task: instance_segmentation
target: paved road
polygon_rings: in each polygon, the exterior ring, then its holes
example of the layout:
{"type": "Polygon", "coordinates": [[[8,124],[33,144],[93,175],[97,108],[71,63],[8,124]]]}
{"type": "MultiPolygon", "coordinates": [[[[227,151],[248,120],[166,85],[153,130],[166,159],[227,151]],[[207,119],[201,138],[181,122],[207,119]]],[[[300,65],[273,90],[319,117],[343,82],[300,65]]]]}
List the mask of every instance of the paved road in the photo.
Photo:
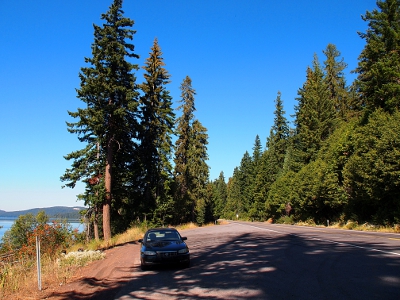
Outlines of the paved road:
{"type": "Polygon", "coordinates": [[[259,223],[233,222],[228,225],[216,226],[183,231],[182,235],[187,236],[192,258],[192,265],[189,269],[171,268],[159,268],[144,272],[138,267],[132,274],[132,280],[116,295],[117,300],[138,299],[400,299],[400,234],[368,233],[364,232],[259,223]]]}

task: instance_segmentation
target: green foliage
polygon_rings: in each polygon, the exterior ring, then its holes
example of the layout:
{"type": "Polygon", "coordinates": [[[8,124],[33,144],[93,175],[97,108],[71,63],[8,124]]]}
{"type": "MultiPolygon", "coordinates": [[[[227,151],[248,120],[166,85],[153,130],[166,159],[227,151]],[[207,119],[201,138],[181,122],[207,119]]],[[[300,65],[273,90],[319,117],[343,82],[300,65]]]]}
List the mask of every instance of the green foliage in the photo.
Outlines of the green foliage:
{"type": "Polygon", "coordinates": [[[349,197],[350,205],[349,209],[358,215],[360,220],[371,220],[371,217],[377,221],[386,223],[391,223],[400,221],[400,204],[399,200],[400,180],[400,113],[397,111],[391,115],[381,110],[377,110],[369,116],[368,123],[357,127],[351,136],[351,147],[353,150],[343,170],[344,184],[349,197]]]}
{"type": "Polygon", "coordinates": [[[239,175],[238,175],[240,171],[238,167],[236,167],[233,172],[233,176],[229,179],[227,186],[227,200],[226,204],[224,208],[223,215],[224,218],[232,219],[236,219],[236,215],[242,216],[243,208],[242,209],[243,204],[241,201],[240,190],[239,175]]]}
{"type": "Polygon", "coordinates": [[[200,121],[194,118],[195,104],[195,91],[192,87],[192,81],[188,75],[181,85],[181,104],[178,109],[182,110],[182,114],[177,120],[177,127],[176,132],[178,136],[175,145],[175,159],[174,157],[175,166],[174,175],[176,187],[175,198],[176,202],[175,207],[176,215],[180,215],[182,219],[177,221],[180,223],[190,220],[193,222],[197,220],[201,225],[204,221],[208,180],[209,176],[209,168],[206,162],[208,159],[207,149],[208,139],[207,129],[202,125],[200,121]],[[195,216],[198,211],[198,217],[195,216]]]}
{"type": "Polygon", "coordinates": [[[2,247],[3,251],[15,251],[21,248],[22,246],[27,244],[28,239],[28,235],[33,232],[37,225],[37,220],[33,214],[27,214],[25,215],[21,215],[16,219],[14,223],[9,230],[6,231],[2,239],[2,247]]]}
{"type": "Polygon", "coordinates": [[[191,219],[194,220],[194,204],[190,198],[191,175],[188,167],[191,133],[190,135],[191,125],[193,121],[195,108],[194,101],[195,91],[192,86],[192,82],[189,76],[186,76],[180,87],[181,91],[181,98],[180,102],[183,103],[177,108],[182,111],[182,115],[177,118],[177,124],[176,133],[178,137],[175,143],[175,155],[174,160],[175,164],[174,173],[176,188],[175,187],[176,209],[179,215],[184,216],[184,219],[178,220],[179,224],[187,220],[189,212],[192,216],[191,219]]]}
{"type": "Polygon", "coordinates": [[[36,255],[36,237],[39,236],[41,243],[41,252],[50,256],[56,255],[60,249],[68,247],[72,241],[73,237],[73,232],[70,225],[66,221],[62,222],[58,222],[54,221],[50,224],[48,224],[49,218],[44,211],[39,211],[35,217],[33,214],[20,215],[8,231],[6,231],[2,239],[1,248],[1,252],[14,252],[21,256],[31,258],[36,255]]]}
{"type": "Polygon", "coordinates": [[[162,55],[157,39],[155,39],[149,56],[144,67],[145,73],[145,82],[139,86],[145,94],[140,98],[141,124],[141,129],[139,133],[139,139],[140,143],[139,147],[140,159],[143,169],[142,179],[140,183],[143,193],[142,197],[145,203],[144,208],[144,213],[148,213],[154,211],[153,217],[161,219],[163,223],[171,219],[171,211],[173,208],[173,200],[170,193],[172,168],[171,162],[172,150],[172,137],[174,126],[175,115],[172,108],[172,98],[165,86],[169,83],[170,76],[164,67],[162,55]]]}
{"type": "Polygon", "coordinates": [[[313,219],[317,222],[324,222],[324,220],[331,220],[337,218],[346,203],[346,199],[344,191],[338,184],[338,176],[330,166],[327,161],[318,159],[317,160],[307,165],[295,176],[298,183],[296,187],[297,191],[297,200],[294,204],[297,216],[302,220],[313,219]]]}
{"type": "Polygon", "coordinates": [[[347,66],[342,57],[339,61],[338,59],[341,55],[334,44],[328,44],[327,49],[322,52],[326,55],[326,59],[324,62],[325,79],[330,96],[331,100],[333,103],[336,114],[342,119],[347,119],[351,115],[351,111],[358,109],[358,107],[353,107],[351,101],[352,99],[348,89],[343,71],[347,66]]]}
{"type": "Polygon", "coordinates": [[[191,145],[189,149],[189,157],[188,166],[192,181],[191,191],[190,195],[195,206],[195,210],[197,211],[197,223],[200,225],[204,224],[206,220],[206,213],[208,200],[208,195],[207,190],[209,174],[209,167],[207,164],[208,157],[207,150],[208,138],[207,129],[197,120],[195,120],[192,125],[191,140],[191,145]]]}
{"type": "Polygon", "coordinates": [[[375,9],[370,12],[368,10],[362,19],[368,23],[368,28],[366,33],[359,33],[360,37],[365,40],[366,44],[359,58],[359,63],[356,72],[358,73],[357,84],[360,95],[364,105],[371,111],[380,108],[391,113],[400,108],[400,39],[400,4],[399,0],[376,1],[379,10],[375,9]]]}
{"type": "Polygon", "coordinates": [[[218,179],[215,180],[212,185],[213,187],[212,195],[213,211],[213,219],[216,220],[222,217],[227,200],[227,185],[225,181],[224,173],[222,172],[221,172],[218,179]]]}
{"type": "Polygon", "coordinates": [[[123,16],[122,5],[122,0],[114,0],[107,13],[100,16],[105,23],[101,26],[94,25],[94,42],[92,46],[92,57],[84,60],[90,66],[82,68],[79,75],[81,82],[80,87],[77,91],[78,97],[86,106],[68,114],[73,118],[78,120],[74,123],[67,121],[68,131],[78,135],[78,139],[85,144],[83,149],[68,154],[65,159],[73,161],[71,166],[60,179],[67,182],[66,186],[73,188],[80,179],[87,185],[85,194],[81,196],[90,207],[103,207],[103,222],[104,238],[111,238],[111,214],[115,214],[122,204],[132,198],[133,190],[126,188],[134,186],[129,175],[129,166],[137,161],[135,139],[139,128],[137,119],[138,93],[133,71],[137,70],[138,66],[128,62],[125,58],[139,58],[134,52],[134,46],[128,41],[133,39],[135,31],[129,28],[135,23],[131,20],[123,16]]]}
{"type": "Polygon", "coordinates": [[[250,217],[255,220],[263,220],[271,211],[265,211],[265,204],[267,200],[268,192],[271,186],[279,177],[282,174],[288,149],[289,141],[289,127],[288,122],[284,115],[283,102],[279,91],[275,101],[274,122],[267,141],[267,150],[263,152],[255,171],[253,192],[254,194],[252,203],[249,212],[250,217]]]}
{"type": "Polygon", "coordinates": [[[279,219],[282,216],[289,216],[293,214],[292,207],[293,203],[298,199],[296,182],[296,175],[293,171],[289,171],[284,173],[271,185],[269,190],[267,194],[267,198],[265,202],[265,208],[266,218],[271,218],[275,220],[279,219]]]}
{"type": "MultiPolygon", "coordinates": [[[[122,0],[114,0],[108,12],[102,15],[103,26],[94,26],[94,39],[91,58],[86,58],[87,67],[81,69],[80,78],[81,84],[76,93],[86,106],[68,114],[77,121],[67,123],[68,131],[75,134],[84,145],[82,149],[68,154],[65,158],[73,163],[61,178],[72,189],[79,180],[86,184],[85,193],[79,196],[90,208],[92,222],[103,216],[104,238],[111,227],[113,234],[123,231],[135,220],[146,219],[149,227],[191,221],[201,225],[219,218],[262,220],[270,218],[288,223],[301,220],[316,223],[325,223],[326,219],[343,223],[345,218],[373,221],[390,224],[400,221],[398,196],[399,184],[398,113],[400,94],[400,43],[399,0],[377,1],[378,9],[368,13],[362,18],[368,22],[368,31],[359,35],[367,42],[357,67],[358,79],[347,87],[344,71],[347,66],[335,45],[329,44],[323,52],[326,57],[321,67],[316,54],[311,66],[307,68],[305,84],[298,90],[298,104],[295,108],[294,128],[289,128],[279,91],[275,100],[274,123],[270,130],[265,151],[257,134],[253,147],[253,153],[246,152],[227,184],[222,172],[217,180],[210,182],[207,151],[208,139],[207,129],[195,117],[195,91],[188,75],[181,84],[180,116],[176,120],[172,108],[172,99],[166,87],[170,77],[164,66],[161,49],[156,38],[144,66],[144,83],[137,85],[134,73],[139,67],[127,60],[138,58],[130,41],[135,33],[132,20],[123,16],[122,0]],[[173,134],[176,134],[175,149],[172,144],[173,134]]],[[[42,215],[36,222],[46,223],[42,215]]]]}
{"type": "Polygon", "coordinates": [[[32,258],[36,256],[36,237],[39,237],[41,253],[53,258],[59,254],[60,250],[68,248],[71,244],[72,240],[72,231],[70,227],[67,223],[54,222],[50,224],[40,224],[31,232],[27,234],[27,242],[19,250],[19,255],[32,258]]]}
{"type": "MultiPolygon", "coordinates": [[[[399,200],[400,182],[400,119],[399,115],[400,83],[400,55],[400,4],[398,0],[377,1],[378,9],[366,13],[363,19],[368,22],[368,31],[359,35],[367,41],[356,70],[359,74],[355,83],[347,88],[343,71],[347,67],[335,46],[331,44],[322,52],[327,56],[322,69],[315,55],[312,67],[307,69],[307,77],[303,87],[298,90],[298,104],[295,108],[295,129],[288,135],[289,130],[285,131],[285,138],[280,138],[278,128],[288,128],[277,126],[282,111],[279,93],[276,101],[275,122],[267,142],[267,150],[262,154],[255,179],[255,188],[249,192],[243,187],[243,172],[246,160],[242,159],[240,167],[235,169],[232,179],[228,182],[228,200],[223,215],[234,218],[237,211],[243,211],[253,219],[271,218],[279,222],[292,222],[301,220],[316,223],[324,223],[328,220],[344,224],[346,219],[354,221],[345,226],[352,229],[359,222],[372,222],[389,226],[400,222],[400,204],[399,200]],[[364,110],[364,114],[358,113],[364,110]]],[[[285,125],[285,120],[281,118],[281,124],[285,125]]]]}
{"type": "Polygon", "coordinates": [[[278,224],[283,224],[294,225],[295,223],[294,218],[293,220],[293,216],[283,216],[276,220],[277,225],[278,224]]]}
{"type": "Polygon", "coordinates": [[[336,115],[334,107],[334,103],[330,95],[330,91],[323,72],[315,54],[312,68],[307,68],[307,78],[302,88],[298,92],[299,97],[297,99],[299,103],[295,108],[296,112],[296,118],[295,122],[296,126],[296,150],[300,153],[299,157],[303,164],[307,164],[316,159],[317,154],[323,141],[327,139],[334,129],[336,115]]]}

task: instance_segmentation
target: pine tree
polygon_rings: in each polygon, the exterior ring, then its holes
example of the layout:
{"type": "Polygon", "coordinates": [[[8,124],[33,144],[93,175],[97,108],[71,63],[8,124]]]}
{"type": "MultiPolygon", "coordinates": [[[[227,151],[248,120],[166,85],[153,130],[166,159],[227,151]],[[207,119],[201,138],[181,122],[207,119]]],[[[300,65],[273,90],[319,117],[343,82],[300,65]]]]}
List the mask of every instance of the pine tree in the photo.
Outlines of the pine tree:
{"type": "Polygon", "coordinates": [[[400,203],[399,199],[400,183],[400,112],[398,111],[391,113],[379,109],[371,113],[369,117],[368,122],[351,130],[346,142],[345,155],[346,159],[343,171],[344,187],[348,195],[349,203],[348,211],[352,218],[358,217],[358,222],[375,222],[388,225],[399,224],[400,220],[400,203]]]}
{"type": "Polygon", "coordinates": [[[235,173],[236,179],[236,183],[238,187],[239,194],[237,196],[239,200],[240,204],[240,215],[242,218],[246,218],[251,207],[253,196],[253,186],[254,182],[253,177],[253,165],[252,156],[246,151],[242,158],[240,165],[236,174],[235,173]]]}
{"type": "Polygon", "coordinates": [[[221,170],[219,177],[213,183],[214,188],[213,192],[213,196],[214,208],[213,215],[215,220],[222,217],[226,203],[227,199],[227,185],[225,181],[224,173],[221,170]]]}
{"type": "Polygon", "coordinates": [[[126,164],[136,159],[134,141],[138,129],[137,118],[138,94],[133,71],[138,69],[137,65],[128,62],[126,58],[139,58],[134,52],[134,46],[126,40],[132,40],[135,31],[131,29],[135,21],[123,16],[122,5],[122,0],[114,0],[107,13],[102,15],[101,19],[105,22],[102,27],[94,25],[94,42],[92,46],[92,58],[85,58],[85,62],[91,66],[81,69],[80,77],[81,81],[80,89],[77,90],[78,97],[86,104],[86,108],[80,109],[76,112],[68,112],[71,117],[78,119],[77,123],[67,123],[68,131],[79,135],[79,141],[86,143],[84,149],[74,152],[64,157],[68,160],[73,160],[72,168],[67,170],[61,179],[70,182],[66,185],[73,188],[78,180],[82,180],[90,184],[90,180],[94,178],[103,183],[101,184],[103,193],[98,194],[102,205],[104,239],[108,241],[111,237],[111,205],[118,211],[121,199],[127,197],[125,185],[128,179],[124,174],[126,164]],[[96,159],[99,152],[100,157],[96,159]]]}
{"type": "Polygon", "coordinates": [[[243,211],[244,211],[243,207],[241,191],[241,186],[239,180],[239,175],[240,171],[238,167],[235,167],[232,177],[228,179],[227,190],[227,201],[224,210],[223,217],[230,219],[236,219],[242,216],[243,211]]]}
{"type": "Polygon", "coordinates": [[[259,167],[262,154],[262,148],[261,141],[258,134],[257,136],[256,134],[255,142],[254,142],[252,159],[253,163],[253,172],[254,176],[257,174],[258,168],[259,167]]]}
{"type": "Polygon", "coordinates": [[[195,214],[197,215],[196,220],[199,225],[204,225],[208,199],[207,198],[207,187],[209,176],[209,168],[207,164],[208,156],[207,151],[208,137],[207,130],[198,120],[194,120],[191,129],[189,155],[189,162],[188,166],[191,179],[191,185],[190,194],[192,205],[192,223],[195,219],[195,214]]]}
{"type": "MultiPolygon", "coordinates": [[[[176,133],[178,136],[175,146],[175,159],[174,157],[175,167],[174,175],[176,186],[176,215],[184,216],[185,221],[190,220],[194,222],[196,218],[196,211],[204,216],[206,201],[207,187],[209,172],[209,168],[206,162],[208,158],[207,150],[208,138],[207,130],[199,121],[194,118],[195,104],[195,91],[192,87],[192,81],[188,75],[184,80],[181,86],[181,101],[182,105],[177,108],[182,110],[182,114],[177,120],[177,126],[176,133]]],[[[197,221],[203,222],[201,216],[197,221]]]]}
{"type": "Polygon", "coordinates": [[[273,152],[276,159],[277,164],[276,168],[279,173],[283,166],[287,150],[287,146],[289,135],[289,127],[288,122],[285,116],[285,112],[283,106],[283,102],[281,98],[281,94],[282,93],[278,92],[276,100],[275,99],[274,123],[271,129],[270,135],[267,142],[267,148],[273,152]]]}
{"type": "Polygon", "coordinates": [[[260,166],[256,175],[255,179],[254,200],[252,208],[252,217],[256,219],[262,219],[265,215],[264,210],[265,204],[270,186],[274,183],[282,172],[285,160],[288,145],[289,131],[288,121],[285,117],[285,112],[283,108],[283,102],[279,91],[275,100],[274,123],[270,130],[270,134],[267,140],[267,149],[263,154],[261,158],[260,166]]]}
{"type": "Polygon", "coordinates": [[[357,108],[351,106],[350,100],[350,96],[349,91],[346,85],[345,77],[343,72],[347,65],[342,57],[339,61],[338,59],[341,55],[334,44],[328,44],[327,48],[323,52],[327,58],[324,62],[325,80],[329,90],[330,96],[337,114],[340,118],[346,120],[349,115],[351,110],[355,110],[357,108]]]}
{"type": "Polygon", "coordinates": [[[153,210],[155,214],[161,214],[163,218],[169,209],[171,209],[170,205],[172,201],[170,191],[172,172],[172,166],[170,162],[173,146],[171,137],[173,133],[175,115],[172,108],[172,98],[166,88],[170,77],[164,66],[161,50],[155,38],[150,54],[143,69],[147,72],[144,75],[146,81],[139,86],[144,93],[140,99],[141,117],[141,128],[139,138],[140,143],[139,150],[143,167],[142,184],[144,204],[147,213],[153,210]]]}
{"type": "Polygon", "coordinates": [[[189,215],[193,216],[192,212],[194,208],[190,195],[192,186],[192,179],[189,166],[190,162],[191,132],[192,131],[191,127],[194,120],[195,102],[195,97],[196,93],[192,86],[192,79],[187,75],[180,87],[181,91],[181,98],[180,103],[182,103],[177,109],[182,111],[182,115],[176,119],[177,124],[176,133],[178,137],[175,143],[175,153],[174,162],[175,164],[174,175],[176,187],[176,211],[177,215],[183,216],[186,220],[179,220],[180,222],[189,220],[189,215]]]}
{"type": "Polygon", "coordinates": [[[371,111],[382,107],[385,111],[392,112],[400,108],[400,0],[377,1],[379,12],[376,8],[371,12],[367,11],[362,19],[367,22],[369,27],[366,33],[359,33],[360,37],[365,40],[366,44],[359,57],[359,62],[356,71],[359,74],[357,80],[358,90],[365,106],[371,111]]]}
{"type": "Polygon", "coordinates": [[[307,79],[303,86],[298,92],[299,97],[297,99],[299,103],[295,108],[296,118],[295,122],[296,126],[296,132],[295,143],[296,149],[299,153],[298,157],[301,157],[301,163],[306,164],[314,160],[323,141],[327,139],[334,129],[336,115],[333,102],[330,95],[322,69],[315,54],[313,62],[313,68],[307,68],[307,79]]]}

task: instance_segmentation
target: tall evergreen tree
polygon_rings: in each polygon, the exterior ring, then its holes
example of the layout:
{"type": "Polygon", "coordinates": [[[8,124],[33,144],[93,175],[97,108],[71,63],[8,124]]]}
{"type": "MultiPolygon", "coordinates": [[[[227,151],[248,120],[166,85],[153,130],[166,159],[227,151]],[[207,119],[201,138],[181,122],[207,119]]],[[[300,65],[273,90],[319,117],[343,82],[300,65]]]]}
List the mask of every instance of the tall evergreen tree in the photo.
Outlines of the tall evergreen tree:
{"type": "Polygon", "coordinates": [[[276,157],[276,160],[278,164],[276,170],[280,171],[283,167],[284,162],[287,150],[287,146],[289,135],[289,125],[287,120],[285,116],[285,112],[283,106],[283,102],[281,98],[281,94],[282,93],[278,92],[277,97],[275,101],[274,122],[267,142],[267,148],[273,152],[276,157]]]}
{"type": "Polygon", "coordinates": [[[238,196],[240,203],[241,210],[239,215],[244,218],[248,217],[248,212],[251,206],[253,195],[253,182],[254,184],[253,175],[253,163],[252,156],[246,151],[242,158],[238,171],[235,175],[236,175],[236,183],[240,192],[238,196]]]}
{"type": "Polygon", "coordinates": [[[340,118],[345,120],[349,116],[350,110],[355,110],[356,108],[351,106],[350,100],[351,100],[349,92],[347,87],[345,78],[344,74],[344,70],[347,66],[343,58],[339,59],[341,55],[334,44],[328,44],[327,48],[323,52],[327,58],[324,62],[325,80],[329,90],[330,96],[337,114],[340,118]]]}
{"type": "Polygon", "coordinates": [[[359,92],[364,105],[370,110],[374,110],[378,108],[382,108],[387,111],[392,112],[400,108],[400,0],[376,1],[379,10],[375,9],[371,12],[367,11],[362,19],[367,22],[369,27],[366,33],[359,33],[360,37],[366,41],[366,45],[361,53],[356,71],[358,74],[357,83],[359,92]]]}
{"type": "Polygon", "coordinates": [[[280,92],[278,92],[276,100],[275,99],[274,123],[270,131],[270,134],[267,140],[267,150],[263,153],[259,169],[255,178],[254,200],[252,210],[252,217],[256,219],[262,219],[265,215],[264,211],[265,203],[270,186],[274,183],[282,172],[288,146],[289,128],[287,119],[286,119],[280,92]]]}
{"type": "Polygon", "coordinates": [[[242,216],[243,211],[244,211],[243,207],[241,191],[241,186],[239,180],[240,174],[239,176],[240,170],[236,166],[233,172],[233,176],[229,180],[227,186],[227,200],[226,204],[224,208],[224,212],[223,214],[225,218],[231,219],[235,219],[242,216]]]}
{"type": "Polygon", "coordinates": [[[141,118],[141,129],[139,137],[140,144],[139,148],[143,170],[143,183],[142,181],[143,198],[145,202],[146,213],[153,211],[157,214],[165,215],[167,209],[172,209],[165,206],[167,203],[171,203],[170,184],[171,186],[172,170],[171,159],[173,146],[171,137],[173,133],[175,115],[172,108],[172,98],[166,88],[170,77],[164,66],[162,55],[157,39],[155,39],[150,54],[143,69],[147,72],[144,74],[145,82],[139,86],[145,94],[140,98],[141,118]]]}
{"type": "Polygon", "coordinates": [[[224,173],[221,170],[219,177],[213,183],[214,189],[213,193],[214,211],[213,210],[214,219],[218,219],[218,218],[222,217],[226,203],[227,199],[227,185],[225,181],[224,173]]]}
{"type": "Polygon", "coordinates": [[[256,134],[255,142],[254,142],[252,159],[253,163],[253,171],[254,177],[256,173],[257,173],[260,162],[262,155],[262,148],[261,141],[258,134],[257,136],[256,134]]]}
{"type": "Polygon", "coordinates": [[[367,123],[352,130],[347,138],[345,150],[345,154],[346,158],[343,170],[343,178],[344,186],[349,198],[348,203],[348,209],[347,213],[360,222],[373,222],[386,225],[399,224],[400,220],[400,203],[399,199],[400,183],[400,112],[398,111],[391,113],[378,109],[370,114],[369,118],[367,123]]]}
{"type": "MultiPolygon", "coordinates": [[[[208,179],[209,168],[205,161],[208,159],[207,151],[208,137],[206,128],[202,126],[200,122],[194,118],[195,104],[195,91],[192,87],[192,81],[188,75],[184,80],[181,86],[181,101],[182,105],[177,108],[182,110],[182,115],[177,120],[177,126],[176,133],[178,137],[175,144],[175,159],[174,157],[175,167],[174,174],[176,186],[176,209],[177,215],[185,216],[187,220],[195,221],[196,207],[196,201],[203,199],[206,192],[206,186],[208,179]]],[[[198,207],[198,212],[202,209],[198,207]]]]}
{"type": "Polygon", "coordinates": [[[207,151],[208,137],[207,130],[196,118],[191,127],[190,147],[189,154],[189,172],[192,180],[191,185],[191,190],[190,194],[192,205],[192,223],[195,219],[195,212],[197,215],[196,220],[199,225],[204,224],[207,204],[208,201],[207,196],[207,188],[209,177],[209,166],[207,165],[208,155],[207,151]]]}
{"type": "MultiPolygon", "coordinates": [[[[175,143],[175,155],[174,160],[175,166],[174,171],[174,175],[176,186],[176,211],[179,215],[183,216],[187,215],[191,205],[190,201],[189,192],[191,181],[190,172],[188,166],[189,160],[190,138],[191,125],[194,119],[195,103],[195,99],[194,97],[196,93],[192,86],[192,82],[190,77],[186,76],[180,87],[181,91],[181,99],[180,101],[181,105],[177,108],[182,111],[182,115],[176,119],[177,126],[176,129],[176,133],[178,137],[175,143]]],[[[187,220],[178,220],[182,222],[187,220]]]]}
{"type": "Polygon", "coordinates": [[[61,179],[70,182],[66,185],[73,188],[78,180],[88,181],[94,178],[101,180],[104,193],[100,193],[102,206],[104,239],[108,241],[111,237],[111,206],[118,210],[120,203],[117,202],[125,197],[127,178],[124,174],[124,166],[135,159],[135,145],[133,141],[138,130],[137,117],[138,95],[136,81],[133,71],[138,70],[138,66],[127,61],[127,58],[139,58],[134,52],[134,46],[128,41],[133,39],[135,31],[131,29],[135,21],[123,16],[122,5],[122,0],[114,0],[107,13],[100,16],[104,22],[103,26],[94,25],[94,42],[92,46],[92,58],[85,58],[85,62],[91,65],[81,69],[80,77],[81,81],[80,89],[77,90],[78,97],[86,104],[86,108],[80,109],[76,112],[69,112],[70,116],[79,120],[75,123],[67,123],[69,132],[78,134],[80,141],[86,143],[84,149],[70,153],[65,158],[73,161],[72,168],[67,170],[61,179]],[[96,159],[99,152],[100,158],[96,159]]]}
{"type": "Polygon", "coordinates": [[[298,92],[299,97],[297,99],[299,103],[295,108],[296,117],[295,121],[296,127],[296,150],[300,152],[301,162],[307,164],[315,159],[317,153],[320,148],[322,142],[327,139],[334,129],[335,120],[336,116],[333,102],[330,96],[329,90],[325,80],[324,75],[316,55],[315,54],[313,62],[313,68],[307,68],[307,79],[303,86],[298,92]]]}

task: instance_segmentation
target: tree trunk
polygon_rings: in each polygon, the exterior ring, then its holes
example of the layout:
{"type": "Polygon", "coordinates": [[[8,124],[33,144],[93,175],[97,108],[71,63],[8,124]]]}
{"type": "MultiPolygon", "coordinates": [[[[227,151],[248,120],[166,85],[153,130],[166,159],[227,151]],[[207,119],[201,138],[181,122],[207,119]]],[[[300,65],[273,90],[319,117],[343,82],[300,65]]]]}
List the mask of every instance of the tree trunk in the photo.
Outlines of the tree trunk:
{"type": "MultiPolygon", "coordinates": [[[[98,207],[96,204],[94,207],[94,219],[93,223],[94,229],[94,236],[96,241],[99,241],[100,239],[99,235],[98,218],[98,207]]],[[[100,159],[100,145],[98,141],[97,143],[97,161],[101,160],[100,159]]],[[[98,182],[97,184],[101,183],[100,182],[101,174],[99,169],[98,174],[98,182]]],[[[98,202],[99,197],[98,193],[100,192],[96,191],[96,198],[98,202]]]]}
{"type": "Polygon", "coordinates": [[[110,139],[107,146],[107,159],[105,173],[105,190],[106,194],[105,199],[103,205],[103,230],[104,240],[107,241],[111,239],[111,204],[112,196],[111,192],[112,182],[112,170],[113,152],[112,141],[110,139]]]}
{"type": "Polygon", "coordinates": [[[97,210],[99,209],[95,208],[95,214],[93,223],[94,229],[94,236],[96,241],[99,241],[99,234],[98,221],[97,217],[98,219],[98,214],[97,210]]]}

